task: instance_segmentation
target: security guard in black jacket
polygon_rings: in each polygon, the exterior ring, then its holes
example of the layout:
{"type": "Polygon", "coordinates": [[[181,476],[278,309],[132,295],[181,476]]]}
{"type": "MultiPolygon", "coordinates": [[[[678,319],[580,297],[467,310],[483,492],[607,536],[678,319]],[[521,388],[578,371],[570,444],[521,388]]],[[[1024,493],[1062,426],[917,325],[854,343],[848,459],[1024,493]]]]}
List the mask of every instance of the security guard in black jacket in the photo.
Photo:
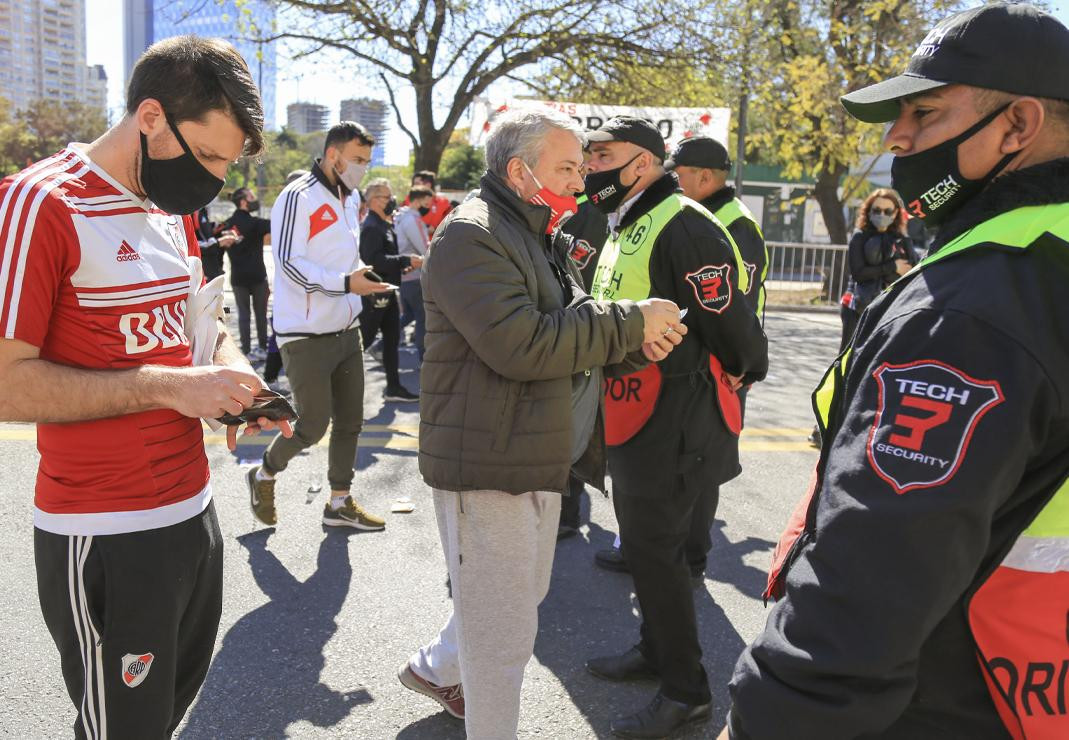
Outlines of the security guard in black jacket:
{"type": "Polygon", "coordinates": [[[927,34],[903,75],[847,95],[842,101],[851,115],[870,123],[893,122],[884,138],[893,158],[892,181],[912,214],[939,229],[928,257],[879,296],[862,315],[852,342],[813,395],[824,444],[807,502],[798,511],[774,556],[768,596],[777,598],[763,633],[741,654],[731,685],[733,703],[724,737],[735,738],[1064,738],[1069,737],[1067,614],[1069,610],[1069,247],[1069,29],[1032,5],[989,4],[949,17],[927,34]]]}
{"type": "Polygon", "coordinates": [[[686,310],[687,337],[665,361],[650,366],[638,373],[606,381],[606,437],[616,513],[643,616],[640,644],[621,655],[592,659],[586,665],[593,674],[615,681],[658,676],[662,687],[650,705],[638,714],[612,722],[613,733],[624,738],[660,738],[685,725],[710,719],[710,691],[701,660],[689,571],[684,552],[692,511],[707,487],[739,464],[716,453],[737,432],[740,419],[736,390],[741,384],[762,380],[767,370],[767,342],[757,317],[742,297],[747,276],[732,238],[707,210],[679,193],[675,177],[663,169],[664,141],[651,122],[618,116],[591,134],[586,193],[591,202],[608,215],[610,233],[599,258],[591,292],[598,300],[668,297],[686,310]]]}
{"type": "MultiPolygon", "coordinates": [[[[747,271],[749,283],[745,296],[749,305],[764,323],[765,283],[768,267],[768,255],[762,232],[752,212],[736,195],[736,189],[726,184],[732,165],[726,147],[711,137],[692,137],[679,143],[665,164],[666,169],[675,172],[684,195],[701,203],[726,227],[739,249],[747,271]]],[[[687,545],[687,559],[694,577],[699,578],[704,574],[711,543],[710,533],[718,506],[719,488],[712,485],[695,510],[687,545]]],[[[739,389],[741,410],[744,416],[747,388],[739,389]]],[[[739,456],[737,449],[724,453],[739,456]]],[[[734,448],[738,443],[738,438],[733,436],[734,448]]]]}
{"type": "Polygon", "coordinates": [[[735,188],[726,183],[733,164],[724,145],[710,137],[693,137],[680,141],[665,164],[666,169],[675,172],[681,189],[686,196],[701,203],[725,226],[737,245],[747,269],[750,285],[744,294],[751,307],[763,321],[764,317],[765,291],[764,285],[768,269],[768,251],[759,225],[753,214],[737,195],[735,188]]]}

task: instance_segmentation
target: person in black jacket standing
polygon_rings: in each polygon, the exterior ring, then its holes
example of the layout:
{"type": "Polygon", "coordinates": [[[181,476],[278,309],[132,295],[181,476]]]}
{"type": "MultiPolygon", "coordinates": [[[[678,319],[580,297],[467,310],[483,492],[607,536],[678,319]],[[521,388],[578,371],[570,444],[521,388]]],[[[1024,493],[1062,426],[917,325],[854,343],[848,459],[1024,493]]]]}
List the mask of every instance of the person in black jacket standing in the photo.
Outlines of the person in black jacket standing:
{"type": "Polygon", "coordinates": [[[589,135],[591,153],[585,190],[592,203],[608,215],[610,233],[599,260],[590,294],[597,300],[665,298],[688,310],[688,336],[666,360],[623,378],[611,378],[606,384],[606,435],[614,505],[643,617],[639,643],[622,654],[588,660],[587,669],[599,677],[616,681],[656,678],[661,689],[644,710],[611,723],[614,735],[630,738],[661,738],[686,725],[710,719],[711,697],[700,646],[685,546],[694,509],[709,487],[739,472],[738,459],[718,453],[739,430],[738,387],[764,378],[768,367],[767,342],[756,315],[742,297],[747,279],[741,257],[724,230],[701,205],[681,195],[676,178],[664,169],[665,144],[657,128],[643,119],[617,116],[589,135]]]}
{"type": "MultiPolygon", "coordinates": [[[[422,258],[416,255],[399,255],[392,219],[398,206],[388,181],[380,178],[368,183],[365,192],[369,212],[361,227],[360,250],[361,258],[385,283],[399,286],[403,273],[422,266],[422,258]]],[[[382,358],[387,380],[383,400],[401,402],[418,402],[419,396],[401,385],[399,374],[400,312],[396,292],[365,297],[360,319],[361,334],[364,346],[368,347],[380,331],[382,335],[382,358]]]]}
{"type": "Polygon", "coordinates": [[[807,493],[777,546],[766,596],[776,599],[762,633],[744,650],[735,668],[725,740],[999,738],[1058,739],[1069,736],[1066,690],[1069,661],[1066,628],[1069,587],[1069,283],[1069,29],[1047,13],[1027,4],[993,3],[955,14],[929,30],[903,73],[842,97],[847,112],[864,122],[883,125],[885,148],[893,154],[892,181],[911,213],[938,230],[927,258],[877,297],[862,315],[848,351],[831,366],[812,398],[825,442],[807,493]]]}
{"type": "Polygon", "coordinates": [[[842,326],[841,351],[846,347],[854,333],[859,316],[878,295],[899,277],[909,271],[917,261],[907,233],[907,217],[900,196],[893,189],[881,188],[872,192],[859,208],[856,224],[857,231],[851,237],[848,248],[848,260],[851,282],[841,307],[842,326]]]}
{"type": "Polygon", "coordinates": [[[237,307],[241,348],[244,353],[254,359],[261,360],[266,358],[269,337],[267,319],[268,298],[270,293],[263,253],[265,244],[270,240],[270,220],[253,215],[260,210],[260,203],[255,192],[245,186],[235,191],[231,198],[237,209],[224,225],[235,232],[239,238],[227,251],[231,267],[231,283],[237,307]],[[251,347],[250,299],[255,320],[258,345],[254,353],[251,347]]]}

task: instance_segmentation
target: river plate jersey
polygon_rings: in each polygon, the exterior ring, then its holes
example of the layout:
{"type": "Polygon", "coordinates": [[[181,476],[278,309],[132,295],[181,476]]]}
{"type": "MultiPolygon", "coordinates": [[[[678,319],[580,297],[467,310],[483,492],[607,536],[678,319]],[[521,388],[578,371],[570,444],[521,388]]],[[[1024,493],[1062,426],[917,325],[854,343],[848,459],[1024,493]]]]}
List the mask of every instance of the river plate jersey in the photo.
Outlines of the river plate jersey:
{"type": "MultiPolygon", "coordinates": [[[[147,364],[181,367],[192,365],[191,347],[182,327],[191,281],[190,257],[200,256],[191,219],[165,214],[148,201],[138,199],[73,146],[0,182],[0,326],[4,338],[21,340],[39,348],[41,358],[56,364],[96,370],[129,368],[147,364]]],[[[35,495],[35,527],[59,534],[98,535],[167,527],[201,513],[210,501],[209,472],[200,420],[162,409],[98,420],[63,424],[38,424],[37,439],[41,457],[35,495]]],[[[58,397],[78,395],[83,388],[55,388],[58,397]]]]}

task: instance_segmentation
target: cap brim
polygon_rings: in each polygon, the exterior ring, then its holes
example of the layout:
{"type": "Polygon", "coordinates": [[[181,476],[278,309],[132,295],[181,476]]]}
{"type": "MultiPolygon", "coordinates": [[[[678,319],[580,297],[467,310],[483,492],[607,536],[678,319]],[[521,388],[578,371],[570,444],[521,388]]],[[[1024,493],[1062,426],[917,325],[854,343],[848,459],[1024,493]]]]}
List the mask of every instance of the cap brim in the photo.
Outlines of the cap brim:
{"type": "Polygon", "coordinates": [[[597,130],[586,133],[586,138],[588,142],[604,142],[617,141],[618,139],[610,132],[597,130]]]}
{"type": "Polygon", "coordinates": [[[950,83],[904,74],[885,81],[871,85],[843,96],[840,100],[847,112],[855,118],[868,123],[882,123],[894,120],[899,114],[899,102],[902,98],[949,84],[950,83]]]}

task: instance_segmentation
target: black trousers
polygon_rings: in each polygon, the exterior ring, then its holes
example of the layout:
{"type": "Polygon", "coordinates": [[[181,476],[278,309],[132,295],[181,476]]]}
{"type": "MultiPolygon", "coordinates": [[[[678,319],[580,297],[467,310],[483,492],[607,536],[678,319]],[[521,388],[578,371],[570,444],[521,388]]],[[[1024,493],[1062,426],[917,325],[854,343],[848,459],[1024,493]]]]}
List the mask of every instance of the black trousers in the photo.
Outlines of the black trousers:
{"type": "Polygon", "coordinates": [[[643,619],[638,649],[651,664],[657,667],[661,678],[661,692],[670,699],[691,704],[702,704],[711,700],[708,678],[701,662],[702,654],[698,636],[690,571],[685,552],[694,512],[702,495],[679,479],[674,489],[652,498],[621,495],[618,487],[614,499],[614,506],[643,619]]]}
{"type": "Polygon", "coordinates": [[[715,520],[719,497],[719,486],[714,486],[701,494],[695,504],[691,520],[691,526],[685,547],[686,560],[693,575],[698,576],[705,571],[707,563],[707,557],[712,545],[711,529],[715,520]]]}
{"type": "Polygon", "coordinates": [[[208,671],[220,619],[222,599],[222,542],[214,507],[212,503],[202,514],[170,527],[115,535],[65,536],[34,529],[34,543],[39,596],[44,620],[58,648],[66,689],[79,714],[74,725],[75,738],[170,738],[194,699],[208,671]]]}
{"type": "Polygon", "coordinates": [[[269,340],[267,318],[268,300],[270,291],[267,280],[253,286],[231,284],[238,311],[240,345],[243,353],[248,354],[251,349],[251,328],[250,299],[252,304],[252,314],[255,318],[258,347],[263,350],[267,349],[269,340]]]}
{"type": "Polygon", "coordinates": [[[364,348],[369,347],[381,330],[383,364],[387,381],[387,389],[392,390],[400,387],[399,368],[400,314],[397,296],[393,293],[384,299],[373,296],[364,299],[362,311],[359,316],[360,327],[364,348]],[[385,306],[375,306],[380,301],[385,301],[385,306]]]}

